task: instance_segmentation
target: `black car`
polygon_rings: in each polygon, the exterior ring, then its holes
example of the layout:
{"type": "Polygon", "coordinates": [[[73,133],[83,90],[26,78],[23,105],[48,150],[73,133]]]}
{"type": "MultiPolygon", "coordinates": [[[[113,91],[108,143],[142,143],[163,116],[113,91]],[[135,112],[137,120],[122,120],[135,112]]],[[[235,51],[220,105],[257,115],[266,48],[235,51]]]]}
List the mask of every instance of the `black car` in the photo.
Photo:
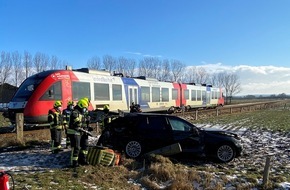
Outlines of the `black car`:
{"type": "Polygon", "coordinates": [[[113,120],[103,131],[98,141],[98,145],[109,146],[120,151],[124,151],[127,156],[131,158],[137,158],[151,151],[177,143],[181,146],[182,153],[191,153],[198,156],[203,155],[216,158],[222,162],[229,162],[233,159],[240,156],[242,149],[239,138],[236,134],[230,132],[217,129],[201,129],[181,118],[176,116],[164,114],[134,113],[130,114],[127,114],[123,117],[119,117],[113,120]]]}

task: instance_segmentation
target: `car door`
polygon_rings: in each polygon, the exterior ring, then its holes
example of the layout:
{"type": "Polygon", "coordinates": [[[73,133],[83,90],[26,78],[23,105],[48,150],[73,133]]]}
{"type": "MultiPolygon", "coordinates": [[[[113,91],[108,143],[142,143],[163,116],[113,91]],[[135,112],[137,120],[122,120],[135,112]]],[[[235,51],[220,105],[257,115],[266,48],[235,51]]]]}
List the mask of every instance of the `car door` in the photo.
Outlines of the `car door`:
{"type": "Polygon", "coordinates": [[[145,145],[147,150],[154,150],[168,145],[173,144],[172,134],[171,131],[170,126],[167,122],[165,117],[161,116],[147,115],[149,116],[144,116],[140,121],[140,127],[139,125],[140,132],[138,133],[142,134],[143,142],[145,145]]]}
{"type": "Polygon", "coordinates": [[[195,126],[188,122],[180,118],[176,117],[167,117],[168,123],[170,124],[172,131],[172,136],[175,142],[176,142],[180,143],[183,152],[202,152],[204,148],[202,141],[202,137],[200,135],[199,131],[195,126]]]}

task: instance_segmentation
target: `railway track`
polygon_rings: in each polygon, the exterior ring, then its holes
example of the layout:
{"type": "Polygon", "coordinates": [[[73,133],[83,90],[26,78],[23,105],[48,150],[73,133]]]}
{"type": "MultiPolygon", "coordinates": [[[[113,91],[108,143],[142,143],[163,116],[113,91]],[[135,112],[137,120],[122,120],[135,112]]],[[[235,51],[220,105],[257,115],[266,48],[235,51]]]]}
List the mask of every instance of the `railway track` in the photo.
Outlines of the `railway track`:
{"type": "Polygon", "coordinates": [[[193,109],[186,111],[182,112],[174,113],[174,115],[187,117],[188,116],[194,119],[194,120],[203,119],[211,117],[214,117],[222,115],[236,114],[240,114],[240,113],[253,111],[265,109],[270,109],[280,107],[285,107],[288,103],[289,105],[290,101],[288,100],[280,100],[276,101],[256,102],[251,103],[247,103],[231,105],[226,105],[222,107],[218,107],[214,109],[193,109]]]}

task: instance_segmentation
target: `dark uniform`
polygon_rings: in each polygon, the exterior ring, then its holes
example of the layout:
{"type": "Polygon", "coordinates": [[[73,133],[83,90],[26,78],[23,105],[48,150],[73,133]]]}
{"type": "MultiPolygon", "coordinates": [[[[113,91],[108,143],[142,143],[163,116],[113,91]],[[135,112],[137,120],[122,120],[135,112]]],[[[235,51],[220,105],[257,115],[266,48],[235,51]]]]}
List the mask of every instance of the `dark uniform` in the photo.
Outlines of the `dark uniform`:
{"type": "Polygon", "coordinates": [[[70,147],[70,139],[67,133],[68,126],[70,121],[70,117],[73,110],[74,105],[73,101],[69,101],[67,105],[67,108],[65,110],[64,109],[62,114],[63,116],[63,122],[66,135],[66,147],[67,149],[69,145],[70,147]]]}
{"type": "Polygon", "coordinates": [[[88,140],[87,135],[83,136],[84,134],[85,133],[81,130],[87,125],[85,117],[85,114],[89,104],[89,102],[84,99],[80,99],[71,114],[70,118],[69,127],[67,131],[67,133],[69,136],[71,143],[72,150],[71,161],[72,166],[75,167],[79,165],[80,164],[88,164],[87,161],[86,157],[88,152],[88,140]]]}
{"type": "Polygon", "coordinates": [[[61,110],[62,102],[60,101],[56,101],[54,104],[54,108],[50,109],[48,113],[48,122],[50,123],[51,141],[51,149],[52,153],[57,153],[62,150],[61,148],[61,144],[63,124],[63,120],[61,110]]]}

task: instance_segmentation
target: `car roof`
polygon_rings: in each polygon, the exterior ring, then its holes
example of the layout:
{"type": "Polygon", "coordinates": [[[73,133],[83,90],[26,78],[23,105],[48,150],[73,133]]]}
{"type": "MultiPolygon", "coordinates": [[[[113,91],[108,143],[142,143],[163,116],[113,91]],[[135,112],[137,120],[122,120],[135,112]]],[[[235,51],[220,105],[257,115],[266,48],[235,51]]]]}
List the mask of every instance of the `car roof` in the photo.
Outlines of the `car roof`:
{"type": "Polygon", "coordinates": [[[173,115],[168,114],[154,113],[128,113],[123,116],[125,117],[141,117],[150,116],[165,117],[178,117],[173,115]]]}

